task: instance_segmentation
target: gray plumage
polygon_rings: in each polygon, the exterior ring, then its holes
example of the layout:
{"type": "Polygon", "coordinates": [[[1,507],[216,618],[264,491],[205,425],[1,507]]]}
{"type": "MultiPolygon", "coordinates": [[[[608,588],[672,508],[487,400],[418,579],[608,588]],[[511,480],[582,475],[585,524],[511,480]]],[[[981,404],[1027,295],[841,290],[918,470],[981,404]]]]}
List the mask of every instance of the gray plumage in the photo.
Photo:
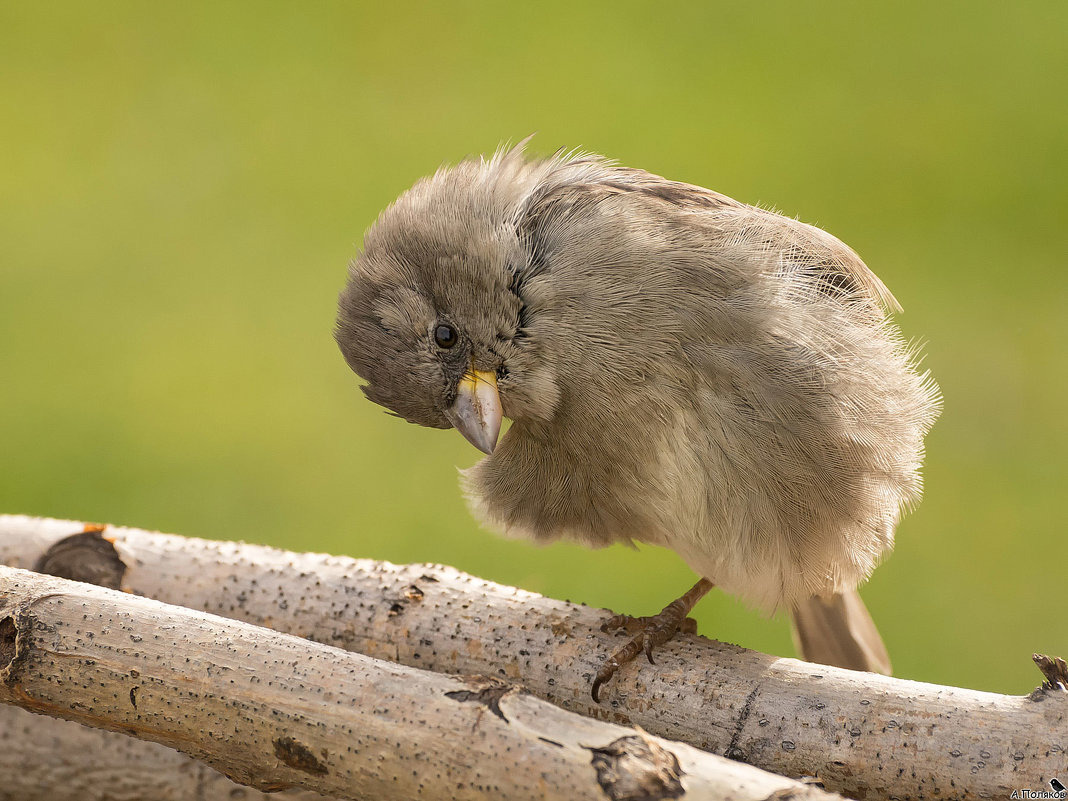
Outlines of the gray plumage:
{"type": "Polygon", "coordinates": [[[672,548],[701,576],[762,610],[804,608],[812,596],[851,593],[891,546],[900,513],[920,498],[923,437],[939,413],[939,393],[886,313],[897,306],[890,292],[849,247],[819,228],[699,188],[581,154],[528,161],[520,147],[447,168],[419,182],[383,212],[368,234],[341,296],[336,336],[347,362],[366,382],[366,396],[413,423],[448,428],[459,381],[471,368],[496,376],[502,413],[514,423],[490,455],[466,472],[462,481],[474,511],[495,529],[541,542],[564,538],[596,547],[634,540],[672,548]],[[446,350],[434,341],[442,321],[457,331],[458,343],[446,350]]]}

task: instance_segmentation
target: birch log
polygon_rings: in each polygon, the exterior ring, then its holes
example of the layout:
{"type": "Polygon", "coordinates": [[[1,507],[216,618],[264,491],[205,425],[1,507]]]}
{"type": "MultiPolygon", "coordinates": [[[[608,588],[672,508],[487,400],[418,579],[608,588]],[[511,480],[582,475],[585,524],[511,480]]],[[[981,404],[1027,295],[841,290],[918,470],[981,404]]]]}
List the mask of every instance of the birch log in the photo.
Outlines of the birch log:
{"type": "MultiPolygon", "coordinates": [[[[598,630],[608,614],[497,585],[440,566],[396,566],[372,561],[292,553],[257,546],[203,541],[109,526],[105,535],[114,541],[127,568],[123,584],[135,592],[261,624],[362,653],[444,673],[480,673],[521,680],[536,695],[584,715],[638,725],[652,733],[687,743],[789,776],[817,775],[828,788],[858,798],[970,798],[1007,796],[1014,788],[1043,788],[1051,777],[1068,775],[1068,693],[1041,690],[1020,698],[901,680],[780,659],[697,637],[682,636],[660,649],[656,668],[640,661],[624,668],[603,691],[607,703],[595,706],[588,695],[593,672],[620,641],[598,630]]],[[[82,530],[82,523],[0,516],[0,562],[30,567],[55,541],[82,530]]]]}
{"type": "Polygon", "coordinates": [[[327,797],[313,791],[291,790],[267,794],[238,784],[205,764],[165,746],[125,735],[86,727],[70,721],[42,716],[11,706],[0,706],[0,801],[191,801],[328,801],[327,797]]]}
{"type": "Polygon", "coordinates": [[[174,747],[211,765],[244,784],[267,791],[299,786],[349,799],[566,799],[570,801],[647,801],[683,797],[701,799],[833,798],[822,790],[634,730],[568,713],[496,678],[446,676],[386,662],[237,621],[105,588],[8,567],[0,567],[0,700],[33,711],[119,731],[174,747]]]}

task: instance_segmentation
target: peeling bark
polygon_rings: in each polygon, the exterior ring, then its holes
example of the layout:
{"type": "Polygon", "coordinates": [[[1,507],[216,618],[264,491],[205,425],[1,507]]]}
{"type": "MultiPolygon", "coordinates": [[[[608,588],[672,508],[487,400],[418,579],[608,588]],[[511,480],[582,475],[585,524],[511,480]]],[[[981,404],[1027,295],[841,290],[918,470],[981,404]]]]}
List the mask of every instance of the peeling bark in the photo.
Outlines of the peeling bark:
{"type": "MultiPolygon", "coordinates": [[[[282,630],[317,641],[441,673],[479,673],[522,682],[537,696],[587,716],[639,726],[653,734],[678,740],[788,776],[818,776],[827,787],[856,798],[1003,797],[1016,788],[1047,786],[1049,779],[1068,773],[1068,694],[1043,688],[1023,698],[920,683],[780,659],[694,636],[680,636],[658,651],[656,668],[639,661],[625,667],[605,690],[605,704],[592,704],[589,683],[604,658],[618,647],[619,640],[598,630],[608,614],[476,579],[448,567],[384,563],[282,551],[243,544],[212,542],[110,527],[103,534],[114,541],[127,568],[124,586],[138,593],[282,630]]],[[[54,542],[83,530],[80,523],[0,516],[0,562],[31,567],[54,542]]]]}
{"type": "Polygon", "coordinates": [[[109,589],[0,566],[0,702],[161,743],[203,761],[238,782],[266,792],[300,787],[346,799],[558,799],[603,801],[606,792],[595,763],[598,754],[629,738],[641,738],[656,759],[618,760],[613,787],[655,788],[668,762],[675,765],[674,797],[763,799],[774,793],[805,789],[792,780],[629,729],[566,712],[500,680],[446,676],[382,661],[245,623],[109,589]]]}

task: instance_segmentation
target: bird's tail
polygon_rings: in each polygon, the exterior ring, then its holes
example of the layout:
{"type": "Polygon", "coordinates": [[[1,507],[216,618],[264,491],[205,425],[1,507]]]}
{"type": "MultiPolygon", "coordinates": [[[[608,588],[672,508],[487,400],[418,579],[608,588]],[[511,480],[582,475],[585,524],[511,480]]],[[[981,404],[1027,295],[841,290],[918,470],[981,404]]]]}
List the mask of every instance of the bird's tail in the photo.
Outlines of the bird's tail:
{"type": "Polygon", "coordinates": [[[826,597],[814,596],[796,605],[792,610],[793,633],[796,646],[806,661],[857,670],[868,671],[891,675],[891,665],[887,651],[869,613],[855,589],[826,597]]]}

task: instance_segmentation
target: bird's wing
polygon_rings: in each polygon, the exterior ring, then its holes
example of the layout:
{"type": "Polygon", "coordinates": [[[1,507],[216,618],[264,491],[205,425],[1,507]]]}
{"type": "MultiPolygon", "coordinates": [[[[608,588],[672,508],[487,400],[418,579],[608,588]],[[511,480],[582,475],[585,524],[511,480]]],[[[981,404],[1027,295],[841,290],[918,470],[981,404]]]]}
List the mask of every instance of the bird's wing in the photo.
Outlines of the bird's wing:
{"type": "Polygon", "coordinates": [[[825,295],[845,300],[863,300],[875,306],[900,312],[900,306],[888,289],[851,248],[824,230],[772,211],[743,203],[720,193],[698,186],[669,180],[642,170],[620,167],[588,158],[563,164],[553,179],[546,181],[533,194],[524,208],[525,226],[533,233],[543,220],[580,209],[609,197],[630,193],[650,204],[662,204],[669,213],[716,217],[716,228],[722,228],[728,222],[737,252],[764,263],[775,262],[781,274],[803,279],[807,286],[825,295]]]}
{"type": "Polygon", "coordinates": [[[768,241],[768,247],[780,264],[783,272],[804,279],[805,283],[824,295],[849,300],[864,300],[875,306],[900,311],[901,307],[887,287],[866,265],[855,251],[836,237],[820,228],[774,212],[750,206],[747,213],[751,218],[750,224],[754,225],[768,241]]]}

